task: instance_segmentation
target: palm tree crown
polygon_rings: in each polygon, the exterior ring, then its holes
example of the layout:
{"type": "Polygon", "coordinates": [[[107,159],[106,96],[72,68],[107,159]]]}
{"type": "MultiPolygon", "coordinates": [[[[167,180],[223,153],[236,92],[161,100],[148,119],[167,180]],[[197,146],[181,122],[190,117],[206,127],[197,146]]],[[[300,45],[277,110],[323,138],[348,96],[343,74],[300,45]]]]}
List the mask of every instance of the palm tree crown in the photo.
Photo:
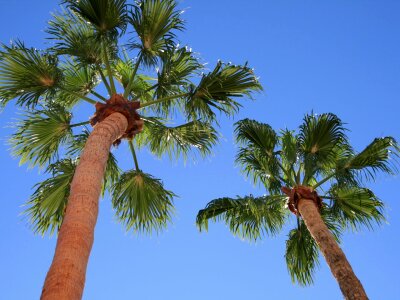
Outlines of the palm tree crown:
{"type": "Polygon", "coordinates": [[[132,136],[140,131],[140,123],[125,140],[131,150],[135,168],[122,172],[115,157],[110,153],[104,178],[104,189],[110,192],[117,217],[129,229],[147,232],[163,228],[172,214],[174,193],[164,188],[162,181],[141,170],[135,150],[144,146],[157,156],[167,155],[171,158],[185,157],[194,151],[207,156],[218,140],[215,111],[220,111],[227,115],[235,114],[240,106],[237,97],[249,96],[251,92],[262,89],[249,66],[232,65],[219,62],[209,73],[197,56],[187,48],[178,46],[177,33],[185,28],[175,0],[144,0],[130,3],[126,0],[65,0],[62,12],[54,13],[46,31],[52,47],[43,50],[27,47],[22,41],[15,41],[9,46],[3,45],[0,54],[0,104],[4,105],[16,98],[16,104],[26,109],[23,117],[16,125],[16,130],[11,139],[14,155],[21,157],[21,163],[43,167],[51,177],[38,184],[28,203],[27,213],[30,217],[35,231],[42,234],[57,231],[62,221],[69,193],[69,188],[80,153],[90,133],[89,116],[83,120],[75,120],[72,110],[79,110],[78,103],[83,101],[98,107],[119,92],[130,103],[140,100],[140,118],[144,123],[144,130],[133,140],[132,136]],[[173,118],[182,124],[171,125],[173,118]]]}
{"type": "Polygon", "coordinates": [[[318,261],[319,249],[299,213],[292,197],[288,197],[288,192],[305,187],[309,191],[313,191],[323,201],[319,205],[321,217],[338,242],[343,231],[347,229],[357,230],[364,226],[371,228],[374,222],[379,224],[384,221],[383,204],[373,192],[364,186],[363,181],[375,179],[378,172],[392,174],[396,172],[396,159],[399,155],[399,146],[392,137],[376,138],[362,152],[357,152],[351,147],[341,120],[335,114],[328,113],[319,115],[306,115],[297,132],[285,129],[277,133],[267,124],[247,119],[237,122],[235,132],[239,149],[235,160],[241,167],[245,175],[255,183],[262,183],[269,194],[259,197],[250,196],[234,198],[225,197],[211,201],[197,216],[197,223],[200,229],[207,229],[209,219],[225,221],[233,233],[243,238],[255,240],[264,235],[276,235],[291,215],[289,208],[297,219],[295,228],[290,230],[286,244],[286,262],[292,280],[304,285],[311,284],[318,261]]]}

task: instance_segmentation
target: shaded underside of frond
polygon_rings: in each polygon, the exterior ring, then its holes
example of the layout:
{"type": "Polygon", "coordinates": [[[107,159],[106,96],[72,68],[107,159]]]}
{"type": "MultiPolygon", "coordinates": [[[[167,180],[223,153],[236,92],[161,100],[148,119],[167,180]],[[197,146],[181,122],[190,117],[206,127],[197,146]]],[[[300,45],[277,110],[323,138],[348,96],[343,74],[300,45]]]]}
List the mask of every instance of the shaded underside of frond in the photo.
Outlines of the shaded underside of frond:
{"type": "Polygon", "coordinates": [[[127,230],[131,229],[136,232],[141,232],[150,233],[154,231],[158,232],[164,228],[170,220],[174,209],[172,200],[175,195],[174,193],[165,189],[161,181],[148,174],[138,171],[131,170],[122,174],[114,186],[112,192],[112,203],[117,215],[118,220],[124,224],[127,230]]]}
{"type": "Polygon", "coordinates": [[[51,234],[57,232],[61,225],[66,207],[70,189],[70,185],[74,174],[77,161],[69,159],[64,159],[48,166],[46,172],[51,174],[51,177],[36,185],[36,189],[30,199],[26,204],[27,208],[24,212],[30,219],[34,232],[43,235],[48,232],[51,234]]]}
{"type": "Polygon", "coordinates": [[[232,233],[242,238],[252,240],[256,240],[265,234],[270,235],[274,235],[279,232],[286,218],[287,212],[284,207],[286,196],[266,196],[254,198],[250,196],[242,198],[239,197],[235,199],[226,197],[217,199],[209,202],[205,208],[199,211],[196,221],[199,228],[207,230],[209,220],[218,221],[224,221],[232,233]]]}

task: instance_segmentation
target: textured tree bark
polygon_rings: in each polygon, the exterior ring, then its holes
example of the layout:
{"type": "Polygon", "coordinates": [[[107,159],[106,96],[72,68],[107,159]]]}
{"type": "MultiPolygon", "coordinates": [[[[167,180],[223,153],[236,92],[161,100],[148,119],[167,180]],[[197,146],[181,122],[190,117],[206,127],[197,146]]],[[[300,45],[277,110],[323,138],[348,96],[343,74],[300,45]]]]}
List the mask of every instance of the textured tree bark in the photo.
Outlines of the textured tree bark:
{"type": "Polygon", "coordinates": [[[351,300],[368,299],[368,298],[361,283],[354,273],[345,255],[322,219],[318,209],[314,202],[308,199],[300,199],[298,203],[298,209],[309,231],[321,250],[330,268],[332,273],[338,282],[345,299],[351,300]]]}
{"type": "Polygon", "coordinates": [[[94,230],[97,219],[99,198],[101,191],[104,173],[111,145],[118,138],[124,134],[128,124],[126,117],[119,113],[114,113],[95,126],[86,143],[71,184],[70,194],[63,222],[59,232],[55,253],[51,266],[47,274],[42,292],[41,299],[46,300],[76,300],[81,299],[84,287],[87,264],[94,239],[94,230]]]}

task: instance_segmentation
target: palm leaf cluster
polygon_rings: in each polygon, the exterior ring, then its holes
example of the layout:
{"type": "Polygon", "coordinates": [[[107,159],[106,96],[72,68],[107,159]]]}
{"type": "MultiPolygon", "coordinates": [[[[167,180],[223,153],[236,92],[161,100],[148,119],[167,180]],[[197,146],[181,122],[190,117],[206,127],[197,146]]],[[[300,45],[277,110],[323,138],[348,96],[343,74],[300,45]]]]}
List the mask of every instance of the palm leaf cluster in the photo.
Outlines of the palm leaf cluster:
{"type": "Polygon", "coordinates": [[[163,228],[171,218],[174,193],[164,188],[162,181],[140,169],[135,149],[146,147],[150,152],[159,157],[184,158],[196,153],[202,156],[210,154],[213,146],[218,142],[216,111],[231,115],[240,107],[238,97],[247,96],[261,88],[252,70],[247,66],[225,64],[221,62],[209,73],[196,55],[186,47],[179,47],[178,34],[185,28],[177,2],[170,0],[146,0],[138,1],[116,0],[64,0],[61,11],[53,14],[46,30],[50,48],[40,50],[26,47],[22,42],[16,41],[11,46],[3,45],[0,51],[0,101],[2,106],[15,99],[17,105],[27,110],[16,124],[16,130],[10,141],[14,154],[20,157],[22,163],[45,168],[49,178],[38,184],[26,211],[36,231],[43,234],[48,231],[56,232],[61,223],[71,181],[76,163],[91,129],[85,126],[90,116],[82,116],[80,103],[93,104],[106,101],[114,93],[121,93],[130,101],[141,101],[141,114],[145,123],[143,132],[125,144],[131,149],[134,169],[122,171],[118,166],[116,157],[110,154],[104,179],[104,192],[109,191],[112,195],[112,202],[118,219],[130,230],[148,232],[163,228]]]}
{"type": "MultiPolygon", "coordinates": [[[[363,151],[357,152],[351,147],[342,122],[336,115],[328,113],[319,115],[307,114],[297,132],[285,129],[277,133],[267,124],[247,119],[237,122],[235,132],[239,148],[236,160],[247,178],[264,186],[269,195],[260,197],[221,198],[211,202],[197,215],[197,223],[200,229],[207,229],[209,220],[223,220],[233,233],[243,238],[254,240],[264,235],[274,235],[281,229],[284,222],[292,216],[287,208],[287,196],[281,193],[281,187],[309,186],[316,190],[323,201],[321,217],[338,242],[343,231],[347,229],[358,230],[363,226],[369,228],[384,221],[383,204],[373,192],[364,186],[365,179],[374,180],[379,173],[393,174],[397,171],[398,159],[400,153],[398,143],[391,137],[385,137],[373,140],[363,151]]],[[[315,270],[318,265],[319,248],[300,217],[293,217],[297,226],[289,232],[286,244],[286,252],[285,256],[288,269],[293,281],[305,285],[313,283],[315,270]]]]}

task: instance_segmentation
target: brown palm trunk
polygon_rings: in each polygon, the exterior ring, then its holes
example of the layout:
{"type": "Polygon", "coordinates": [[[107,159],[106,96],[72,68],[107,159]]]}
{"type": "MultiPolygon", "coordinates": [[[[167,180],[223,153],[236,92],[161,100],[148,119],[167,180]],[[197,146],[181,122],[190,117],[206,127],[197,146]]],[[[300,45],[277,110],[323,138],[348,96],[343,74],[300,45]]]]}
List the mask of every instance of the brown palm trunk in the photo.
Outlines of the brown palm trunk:
{"type": "Polygon", "coordinates": [[[338,282],[341,290],[345,298],[350,300],[357,299],[368,299],[368,298],[361,283],[354,273],[345,255],[323,221],[316,205],[312,200],[304,199],[300,199],[298,203],[298,209],[309,231],[321,250],[330,268],[332,273],[338,282]]]}
{"type": "Polygon", "coordinates": [[[62,225],[59,232],[55,253],[51,266],[47,274],[42,292],[41,299],[46,300],[76,300],[81,299],[84,287],[86,270],[94,238],[94,230],[97,219],[99,198],[101,191],[105,168],[111,146],[113,142],[124,134],[128,124],[126,117],[119,113],[114,113],[95,126],[87,141],[74,175],[71,185],[70,194],[66,211],[62,225]]]}

